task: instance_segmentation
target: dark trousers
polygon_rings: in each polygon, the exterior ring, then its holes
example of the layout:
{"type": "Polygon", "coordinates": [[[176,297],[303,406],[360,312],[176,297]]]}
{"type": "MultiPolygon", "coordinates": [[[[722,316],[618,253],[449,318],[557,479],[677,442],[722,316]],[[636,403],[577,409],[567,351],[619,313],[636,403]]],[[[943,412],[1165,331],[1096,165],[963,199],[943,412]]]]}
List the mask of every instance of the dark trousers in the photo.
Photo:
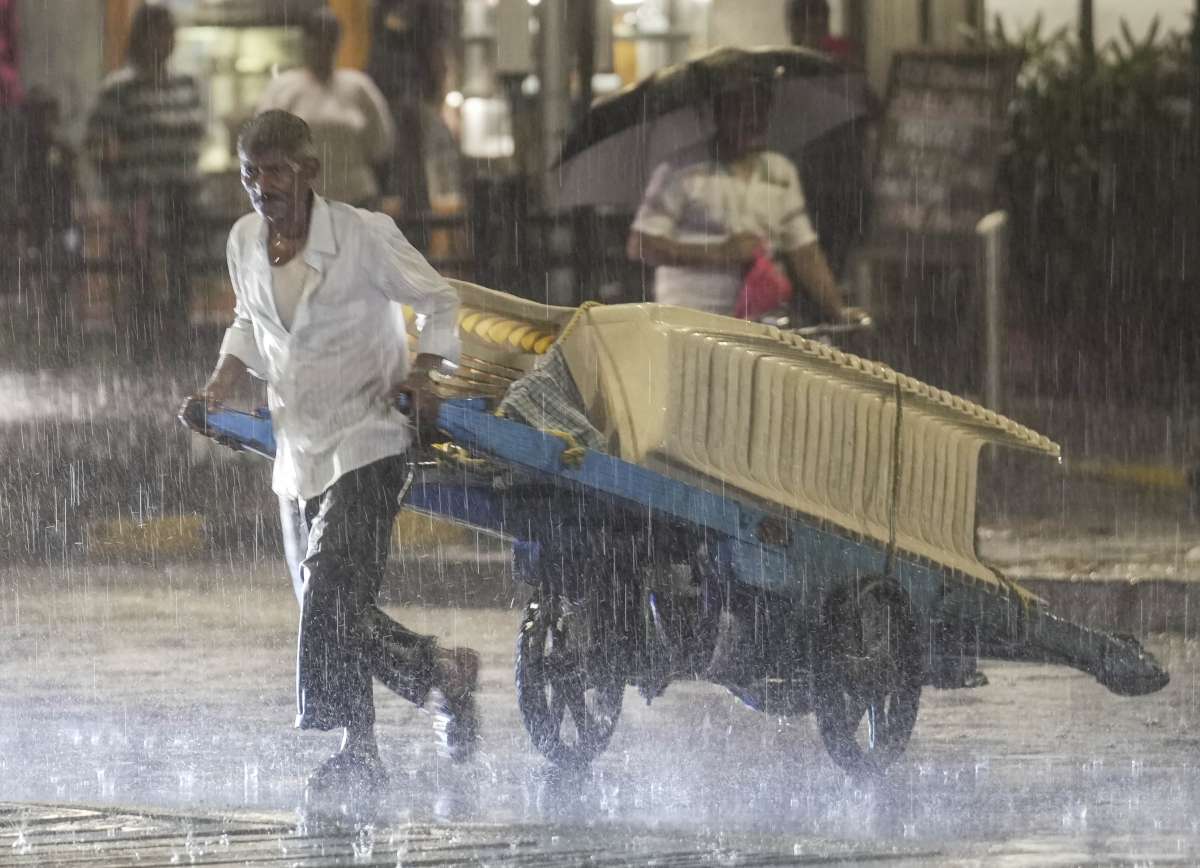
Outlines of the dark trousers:
{"type": "Polygon", "coordinates": [[[297,658],[297,727],[326,730],[338,727],[364,727],[374,723],[372,676],[407,700],[423,705],[431,686],[435,646],[433,638],[411,632],[383,613],[376,604],[407,469],[403,456],[392,456],[343,475],[320,496],[306,501],[280,497],[285,552],[301,611],[297,658]]]}

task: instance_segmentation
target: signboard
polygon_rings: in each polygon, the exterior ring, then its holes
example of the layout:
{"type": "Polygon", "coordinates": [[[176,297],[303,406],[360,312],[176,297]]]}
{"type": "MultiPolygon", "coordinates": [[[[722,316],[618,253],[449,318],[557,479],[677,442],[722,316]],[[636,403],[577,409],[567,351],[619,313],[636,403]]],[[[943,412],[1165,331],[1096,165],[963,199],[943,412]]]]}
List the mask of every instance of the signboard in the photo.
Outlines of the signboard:
{"type": "Polygon", "coordinates": [[[974,255],[974,229],[978,220],[995,207],[995,190],[999,151],[1006,135],[1007,111],[1020,61],[1011,55],[978,52],[912,51],[898,54],[893,63],[888,96],[881,125],[877,160],[872,186],[872,218],[867,245],[870,254],[886,256],[889,251],[912,251],[916,241],[927,254],[939,259],[971,259],[974,255]]]}
{"type": "Polygon", "coordinates": [[[853,257],[857,299],[871,311],[880,325],[874,354],[899,369],[954,392],[977,394],[983,389],[978,351],[983,334],[983,295],[976,276],[980,242],[975,230],[981,218],[997,208],[997,181],[1002,146],[1008,134],[1008,112],[1021,62],[1017,56],[997,53],[915,50],[898,54],[893,61],[871,185],[871,211],[865,241],[853,257]]]}

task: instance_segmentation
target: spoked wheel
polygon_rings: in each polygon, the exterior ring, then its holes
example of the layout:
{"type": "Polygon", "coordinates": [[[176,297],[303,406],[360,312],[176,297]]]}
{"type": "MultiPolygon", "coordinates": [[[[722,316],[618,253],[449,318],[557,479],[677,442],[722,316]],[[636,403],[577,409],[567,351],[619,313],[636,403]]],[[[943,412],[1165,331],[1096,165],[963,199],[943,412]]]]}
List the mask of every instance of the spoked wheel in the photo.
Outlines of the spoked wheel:
{"type": "Polygon", "coordinates": [[[580,637],[571,635],[569,617],[565,616],[554,601],[531,603],[525,613],[517,643],[515,671],[518,706],[525,726],[536,748],[553,764],[564,767],[583,767],[607,747],[620,716],[625,685],[623,677],[596,655],[589,655],[580,637]]]}
{"type": "Polygon", "coordinates": [[[869,775],[881,773],[905,751],[917,717],[923,676],[920,640],[906,594],[894,580],[876,577],[834,592],[827,604],[824,637],[828,645],[817,652],[817,698],[815,713],[823,741],[834,762],[852,774],[869,775]]]}

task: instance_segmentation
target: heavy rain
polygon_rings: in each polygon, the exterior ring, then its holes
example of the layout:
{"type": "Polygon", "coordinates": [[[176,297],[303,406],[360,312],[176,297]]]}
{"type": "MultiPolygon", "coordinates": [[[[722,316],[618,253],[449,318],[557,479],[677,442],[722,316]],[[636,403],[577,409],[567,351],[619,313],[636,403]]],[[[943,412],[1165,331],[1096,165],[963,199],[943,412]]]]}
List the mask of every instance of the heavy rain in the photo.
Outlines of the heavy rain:
{"type": "Polygon", "coordinates": [[[1200,229],[1200,1],[1180,0],[323,0],[0,0],[0,457],[0,864],[575,865],[1188,865],[1200,863],[1200,612],[1200,354],[1194,334],[1200,229]]]}

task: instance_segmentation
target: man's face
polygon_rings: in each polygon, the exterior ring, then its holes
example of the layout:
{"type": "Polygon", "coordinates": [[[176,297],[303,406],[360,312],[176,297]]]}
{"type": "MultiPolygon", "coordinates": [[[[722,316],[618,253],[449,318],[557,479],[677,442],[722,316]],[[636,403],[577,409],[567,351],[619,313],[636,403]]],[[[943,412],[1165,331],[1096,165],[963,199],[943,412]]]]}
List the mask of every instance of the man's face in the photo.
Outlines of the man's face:
{"type": "Polygon", "coordinates": [[[157,26],[151,26],[145,35],[145,40],[138,50],[142,53],[132,58],[136,64],[150,68],[165,66],[174,50],[175,44],[175,33],[173,25],[163,22],[158,22],[157,26]]]}
{"type": "Polygon", "coordinates": [[[822,42],[830,35],[831,25],[828,7],[822,4],[802,4],[790,15],[789,28],[793,44],[817,50],[823,50],[822,42]]]}
{"type": "Polygon", "coordinates": [[[336,34],[324,33],[305,33],[302,43],[302,49],[305,65],[311,69],[318,70],[325,70],[332,69],[340,40],[336,34]]]}
{"type": "Polygon", "coordinates": [[[769,120],[771,94],[769,88],[748,86],[737,90],[718,94],[714,104],[714,117],[719,147],[726,156],[735,158],[752,151],[759,150],[765,146],[769,120]]]}
{"type": "Polygon", "coordinates": [[[254,210],[270,223],[284,223],[296,220],[304,213],[317,171],[317,161],[312,158],[296,158],[274,148],[261,152],[250,153],[239,149],[241,180],[254,210]]]}

